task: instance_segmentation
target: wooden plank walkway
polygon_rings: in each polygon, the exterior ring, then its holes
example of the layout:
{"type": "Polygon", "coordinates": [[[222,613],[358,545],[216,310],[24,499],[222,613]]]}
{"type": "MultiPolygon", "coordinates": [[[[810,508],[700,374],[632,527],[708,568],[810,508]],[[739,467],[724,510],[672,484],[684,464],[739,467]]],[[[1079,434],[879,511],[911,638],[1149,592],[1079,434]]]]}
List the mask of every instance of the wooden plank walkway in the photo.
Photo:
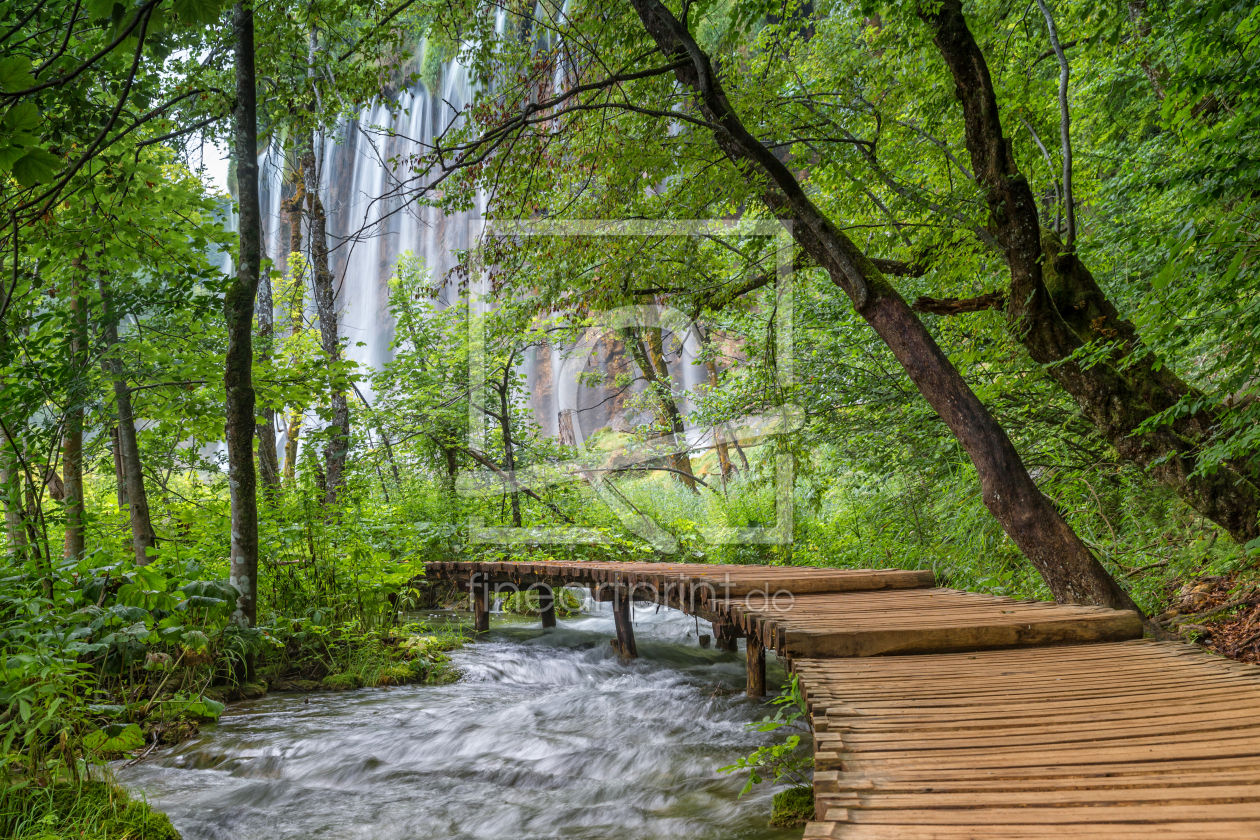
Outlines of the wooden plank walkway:
{"type": "Polygon", "coordinates": [[[1260,837],[1260,668],[1214,657],[1191,644],[1141,641],[1142,625],[1133,612],[1008,599],[937,587],[931,572],[653,563],[448,563],[428,564],[429,579],[454,581],[473,595],[478,629],[487,629],[491,593],[535,587],[543,594],[545,627],[553,586],[587,585],[598,600],[613,601],[619,651],[636,655],[629,608],[633,601],[656,602],[711,620],[720,646],[733,651],[736,638],[746,637],[749,695],[764,695],[764,650],[772,648],[803,681],[815,725],[817,821],[806,827],[805,840],[1127,840],[1139,838],[1226,840],[1260,837]]]}
{"type": "Polygon", "coordinates": [[[815,723],[816,793],[820,819],[805,831],[806,840],[962,840],[1136,840],[1140,838],[1260,838],[1260,668],[1219,658],[1184,643],[1133,641],[1124,643],[866,659],[801,659],[793,664],[807,688],[815,723]]]}
{"type": "Polygon", "coordinates": [[[1142,637],[1142,624],[1134,612],[1011,599],[944,588],[928,588],[894,592],[854,592],[830,595],[804,595],[795,598],[791,610],[780,609],[785,602],[748,605],[735,599],[716,610],[744,633],[787,657],[858,657],[895,654],[931,653],[1022,646],[1115,641],[1142,637]]]}

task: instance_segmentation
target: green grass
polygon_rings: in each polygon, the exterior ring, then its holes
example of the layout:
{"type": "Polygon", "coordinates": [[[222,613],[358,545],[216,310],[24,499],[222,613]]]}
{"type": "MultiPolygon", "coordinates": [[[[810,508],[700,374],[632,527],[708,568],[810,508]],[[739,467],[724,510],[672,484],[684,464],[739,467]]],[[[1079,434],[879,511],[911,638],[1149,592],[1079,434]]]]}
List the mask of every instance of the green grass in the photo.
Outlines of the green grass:
{"type": "Polygon", "coordinates": [[[181,840],[165,814],[150,808],[147,803],[133,799],[119,787],[108,782],[92,781],[79,784],[60,783],[44,786],[27,783],[7,784],[0,796],[0,836],[14,840],[155,840],[181,840]]]}

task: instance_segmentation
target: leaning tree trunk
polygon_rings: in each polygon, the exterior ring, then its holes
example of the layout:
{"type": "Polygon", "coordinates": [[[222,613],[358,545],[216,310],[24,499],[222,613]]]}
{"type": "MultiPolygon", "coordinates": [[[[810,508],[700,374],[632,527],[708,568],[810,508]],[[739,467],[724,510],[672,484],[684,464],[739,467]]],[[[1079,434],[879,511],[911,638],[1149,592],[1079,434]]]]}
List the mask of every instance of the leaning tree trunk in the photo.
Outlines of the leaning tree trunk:
{"type": "Polygon", "coordinates": [[[966,140],[978,182],[985,187],[991,212],[989,227],[1006,255],[1011,277],[1007,315],[1011,333],[1077,402],[1087,417],[1123,458],[1142,466],[1202,514],[1219,525],[1241,544],[1260,537],[1260,482],[1248,466],[1237,463],[1225,463],[1210,475],[1196,474],[1198,444],[1210,437],[1220,418],[1204,407],[1147,432],[1137,431],[1143,422],[1195,393],[1144,346],[1132,324],[1124,320],[1078,256],[1063,248],[1053,234],[1043,233],[1031,187],[1017,166],[1008,139],[1004,137],[996,96],[984,56],[967,25],[960,0],[944,0],[932,11],[919,12],[933,30],[934,42],[951,70],[963,110],[966,140]],[[1111,358],[1089,366],[1078,361],[1076,354],[1094,340],[1114,346],[1111,358]]]}
{"type": "MultiPolygon", "coordinates": [[[[341,362],[341,351],[338,330],[338,317],[333,277],[329,268],[326,214],[320,196],[314,152],[314,133],[304,154],[302,167],[305,180],[310,226],[310,246],[312,261],[314,296],[320,324],[322,350],[330,364],[341,362]]],[[[332,410],[328,442],[325,451],[326,504],[335,503],[339,491],[345,482],[344,474],[350,438],[350,418],[346,389],[335,384],[330,399],[332,410]]]]}
{"type": "Polygon", "coordinates": [[[72,375],[68,398],[68,406],[63,428],[62,451],[65,522],[64,558],[77,559],[83,556],[85,549],[85,517],[83,477],[83,440],[87,343],[87,309],[82,290],[82,278],[85,268],[80,257],[73,261],[69,304],[71,320],[70,351],[72,375]]]}
{"type": "Polygon", "coordinates": [[[706,53],[660,0],[630,0],[663,56],[676,63],[675,78],[695,95],[699,110],[710,125],[718,146],[748,179],[762,185],[761,201],[789,227],[798,245],[827,271],[833,283],[847,294],[857,311],[887,345],[917,388],[954,434],[970,458],[981,480],[983,502],[1039,572],[1059,602],[1092,604],[1137,610],[1133,600],[1120,588],[1033,481],[1007,434],[960,376],[919,319],[871,261],[813,204],[789,168],[745,127],[729,103],[706,53]]]}
{"type": "MultiPolygon", "coordinates": [[[[715,449],[718,457],[721,478],[725,482],[730,476],[734,469],[730,459],[728,446],[724,439],[722,429],[715,425],[713,429],[715,449]]],[[[709,355],[705,362],[709,386],[715,392],[720,385],[719,372],[716,361],[709,355]]],[[[697,337],[702,346],[709,342],[709,336],[702,326],[696,325],[697,337]]]]}
{"type": "MultiPolygon", "coordinates": [[[[146,565],[150,559],[149,552],[157,546],[157,540],[153,529],[138,447],[138,441],[130,389],[126,380],[121,362],[116,356],[108,355],[104,361],[107,373],[113,384],[118,420],[118,449],[132,535],[133,554],[138,565],[146,565]]],[[[106,343],[112,349],[118,345],[118,318],[112,307],[110,292],[103,278],[98,282],[102,300],[106,343]]]]}
{"type": "Polygon", "coordinates": [[[690,457],[686,450],[687,442],[685,423],[674,396],[671,377],[664,357],[662,337],[660,328],[630,328],[625,331],[623,339],[661,406],[664,420],[668,423],[675,448],[682,447],[682,452],[672,452],[666,456],[666,463],[673,474],[690,490],[698,493],[690,457]]]}
{"type": "Polygon", "coordinates": [[[225,293],[225,315],[228,337],[224,379],[226,395],[226,434],[231,502],[230,583],[241,592],[232,618],[239,626],[254,626],[257,610],[258,532],[256,482],[253,454],[255,395],[252,380],[252,336],[254,305],[259,280],[261,257],[261,220],[258,179],[254,35],[253,7],[239,1],[234,7],[236,105],[232,114],[239,206],[239,249],[236,275],[225,293]]]}

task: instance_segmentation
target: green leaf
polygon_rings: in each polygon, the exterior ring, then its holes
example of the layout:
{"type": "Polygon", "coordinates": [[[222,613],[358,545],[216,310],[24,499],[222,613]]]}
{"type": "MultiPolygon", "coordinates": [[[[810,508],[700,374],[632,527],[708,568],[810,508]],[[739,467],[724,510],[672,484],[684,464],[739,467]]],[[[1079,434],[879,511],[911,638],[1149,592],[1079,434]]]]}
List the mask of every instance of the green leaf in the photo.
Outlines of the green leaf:
{"type": "Polygon", "coordinates": [[[0,90],[8,92],[16,92],[32,86],[36,83],[31,73],[32,66],[29,59],[21,56],[0,59],[0,90]]]}
{"type": "Polygon", "coordinates": [[[35,104],[27,102],[20,102],[9,109],[4,116],[3,123],[4,127],[12,131],[34,131],[40,125],[40,113],[35,104]]]}
{"type": "Polygon", "coordinates": [[[185,646],[192,649],[197,650],[203,649],[207,647],[209,643],[209,638],[204,632],[197,630],[190,630],[183,635],[182,641],[185,646]]]}
{"type": "Polygon", "coordinates": [[[0,146],[0,172],[9,172],[16,161],[26,154],[27,150],[22,146],[11,145],[9,146],[0,146]]]}
{"type": "Polygon", "coordinates": [[[115,0],[88,0],[85,4],[87,10],[91,18],[96,19],[110,16],[113,10],[115,4],[115,0]]]}
{"type": "Polygon", "coordinates": [[[89,750],[104,752],[124,752],[136,749],[145,745],[144,737],[138,725],[134,724],[112,724],[102,729],[89,733],[84,739],[84,744],[89,750]]]}
{"type": "Polygon", "coordinates": [[[187,25],[208,25],[214,23],[218,20],[221,4],[218,0],[174,0],[173,9],[180,21],[187,25]]]}
{"type": "Polygon", "coordinates": [[[61,166],[61,159],[54,155],[42,149],[33,149],[17,160],[12,167],[12,174],[21,186],[28,187],[50,181],[55,177],[61,166]]]}

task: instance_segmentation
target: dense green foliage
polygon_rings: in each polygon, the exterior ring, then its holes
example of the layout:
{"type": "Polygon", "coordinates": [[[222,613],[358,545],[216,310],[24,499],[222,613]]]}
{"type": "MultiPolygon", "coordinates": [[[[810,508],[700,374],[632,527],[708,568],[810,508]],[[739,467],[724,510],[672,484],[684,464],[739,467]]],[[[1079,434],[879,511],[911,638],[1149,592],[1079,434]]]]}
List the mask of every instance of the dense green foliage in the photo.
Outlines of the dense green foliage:
{"type": "MultiPolygon", "coordinates": [[[[253,365],[260,425],[289,424],[302,436],[277,477],[259,488],[258,626],[230,620],[239,593],[227,584],[232,499],[224,468],[223,297],[235,244],[230,203],[190,167],[197,134],[226,139],[234,71],[228,11],[218,0],[17,1],[0,11],[0,477],[6,551],[0,575],[0,765],[26,786],[2,800],[6,836],[57,836],[64,813],[115,793],[85,778],[89,764],[167,743],[264,683],[341,688],[449,680],[455,635],[406,625],[408,611],[438,603],[419,579],[431,559],[622,559],[932,568],[943,584],[1018,596],[1049,597],[1048,587],[987,510],[973,462],[829,276],[781,237],[763,175],[731,159],[629,3],[403,3],[399,7],[335,0],[258,8],[259,135],[281,153],[287,199],[309,227],[301,252],[271,241],[253,365]],[[319,341],[312,202],[294,201],[319,182],[302,163],[337,125],[416,82],[438,92],[456,56],[478,84],[474,100],[436,148],[398,162],[401,200],[451,214],[479,205],[494,221],[636,220],[639,229],[493,238],[460,254],[462,274],[436,278],[418,255],[403,254],[388,287],[392,361],[372,371],[344,359],[345,338],[319,341]],[[567,440],[549,435],[531,407],[526,363],[560,353],[597,355],[600,334],[618,361],[582,373],[634,421],[567,440]],[[680,446],[674,416],[685,398],[677,374],[655,372],[654,356],[681,355],[678,330],[608,324],[607,312],[630,307],[683,313],[703,376],[686,394],[688,428],[709,431],[704,445],[680,446]],[[337,487],[327,486],[337,400],[348,403],[350,450],[337,487]],[[785,496],[794,503],[789,540],[715,540],[719,528],[767,528],[782,520],[785,496]],[[651,229],[652,221],[723,219],[749,224],[699,236],[651,229]],[[147,490],[146,522],[156,539],[143,546],[127,473],[147,490]],[[787,417],[792,431],[748,427],[747,417],[787,417]],[[128,424],[138,443],[129,467],[128,424]]],[[[999,305],[953,314],[921,307],[928,331],[1014,443],[1037,485],[1146,613],[1161,613],[1178,582],[1210,574],[1253,577],[1260,539],[1233,539],[1146,464],[1125,456],[1054,375],[1056,366],[1175,371],[1189,390],[1142,421],[1134,436],[1206,416],[1211,428],[1190,438],[1192,475],[1260,476],[1260,196],[1260,10],[1253,4],[1145,0],[1052,6],[1068,63],[1075,253],[1141,340],[1137,350],[1096,326],[1070,360],[1039,364],[999,305]]],[[[711,57],[736,115],[907,300],[1003,297],[1012,281],[949,72],[916,3],[709,0],[671,7],[711,57]]],[[[1050,256],[1068,249],[1058,91],[1061,70],[1037,5],[977,0],[963,10],[987,63],[1011,152],[1035,199],[1050,256]]],[[[794,742],[749,759],[749,767],[800,774],[794,742]]],[[[117,821],[149,821],[143,806],[117,805],[117,821]]],[[[123,832],[102,815],[85,837],[123,832]]],[[[523,596],[506,608],[531,613],[538,605],[523,596]]]]}

